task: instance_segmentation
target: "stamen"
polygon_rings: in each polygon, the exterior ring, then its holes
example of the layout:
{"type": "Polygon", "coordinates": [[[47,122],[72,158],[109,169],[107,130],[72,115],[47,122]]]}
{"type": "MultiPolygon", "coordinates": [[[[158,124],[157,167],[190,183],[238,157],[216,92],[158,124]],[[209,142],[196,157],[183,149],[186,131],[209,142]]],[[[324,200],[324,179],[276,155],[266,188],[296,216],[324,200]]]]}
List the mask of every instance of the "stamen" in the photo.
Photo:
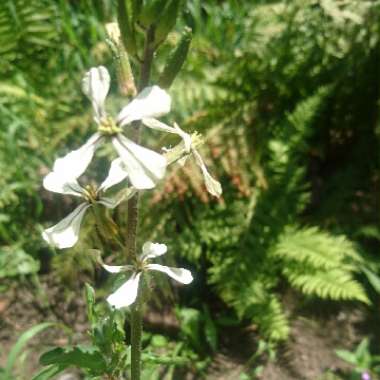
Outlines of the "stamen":
{"type": "Polygon", "coordinates": [[[84,189],[84,196],[88,203],[96,203],[98,199],[98,193],[96,189],[93,185],[86,185],[84,189]]]}
{"type": "Polygon", "coordinates": [[[115,135],[121,132],[122,130],[121,128],[117,126],[116,122],[114,121],[112,117],[106,116],[108,117],[103,118],[100,123],[98,127],[98,130],[102,135],[111,136],[115,135]]]}

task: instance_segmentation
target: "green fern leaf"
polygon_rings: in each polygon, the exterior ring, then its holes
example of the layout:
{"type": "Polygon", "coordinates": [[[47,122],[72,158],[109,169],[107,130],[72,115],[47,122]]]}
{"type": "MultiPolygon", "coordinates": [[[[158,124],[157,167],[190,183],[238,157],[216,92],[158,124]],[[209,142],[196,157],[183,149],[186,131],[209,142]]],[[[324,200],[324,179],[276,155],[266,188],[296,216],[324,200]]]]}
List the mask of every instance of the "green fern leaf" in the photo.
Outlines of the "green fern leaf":
{"type": "Polygon", "coordinates": [[[336,269],[326,271],[318,270],[311,270],[308,268],[302,268],[298,266],[285,268],[283,272],[292,286],[298,289],[303,293],[307,295],[315,295],[321,298],[335,300],[357,300],[369,304],[371,304],[363,288],[358,282],[354,280],[351,273],[344,270],[336,269]]]}
{"type": "Polygon", "coordinates": [[[357,300],[366,303],[370,303],[362,286],[353,278],[358,269],[357,265],[361,260],[352,243],[343,236],[333,236],[314,227],[301,229],[293,227],[288,227],[270,251],[270,255],[281,259],[283,267],[282,272],[290,284],[305,294],[318,296],[325,299],[342,300],[357,300]]]}
{"type": "Polygon", "coordinates": [[[313,227],[302,229],[297,229],[293,227],[288,227],[280,237],[277,243],[270,253],[288,262],[296,262],[300,264],[315,268],[328,270],[343,266],[348,270],[355,270],[354,262],[360,261],[360,257],[355,250],[354,245],[343,236],[334,236],[326,232],[322,232],[318,228],[313,227]]]}

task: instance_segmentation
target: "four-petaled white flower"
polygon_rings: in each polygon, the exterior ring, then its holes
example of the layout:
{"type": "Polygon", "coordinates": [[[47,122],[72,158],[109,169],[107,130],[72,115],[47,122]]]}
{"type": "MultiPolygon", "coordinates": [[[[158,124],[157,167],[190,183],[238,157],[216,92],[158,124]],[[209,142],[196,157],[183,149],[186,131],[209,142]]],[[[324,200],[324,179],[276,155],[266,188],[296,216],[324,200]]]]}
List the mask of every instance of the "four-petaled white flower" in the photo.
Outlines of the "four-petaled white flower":
{"type": "Polygon", "coordinates": [[[112,162],[108,176],[96,190],[93,186],[82,187],[76,180],[70,177],[64,177],[61,172],[54,170],[45,177],[43,183],[44,188],[50,191],[70,195],[74,195],[85,200],[79,205],[67,216],[57,224],[45,230],[42,235],[45,241],[61,249],[72,247],[78,241],[80,228],[82,220],[88,208],[95,204],[100,204],[110,209],[114,208],[122,201],[132,196],[136,190],[130,188],[128,192],[124,192],[118,196],[113,198],[101,195],[112,186],[124,179],[128,175],[123,169],[119,158],[112,162]]]}
{"type": "MultiPolygon", "coordinates": [[[[162,131],[164,129],[168,132],[177,134],[183,139],[185,151],[186,153],[190,153],[194,156],[196,164],[200,167],[204,180],[207,191],[211,194],[217,197],[220,197],[222,193],[222,188],[220,183],[212,177],[207,168],[199,152],[193,145],[191,135],[184,131],[174,122],[174,127],[168,126],[161,122],[152,119],[152,120],[147,121],[151,124],[152,128],[154,124],[156,126],[160,125],[162,131]]],[[[189,156],[187,155],[178,161],[183,166],[189,156]]]]}
{"type": "Polygon", "coordinates": [[[107,298],[108,303],[117,309],[128,306],[134,303],[137,297],[140,279],[143,272],[152,270],[162,272],[179,282],[184,284],[188,284],[192,282],[193,278],[190,271],[186,269],[169,267],[162,265],[149,263],[149,260],[165,254],[167,250],[167,246],[163,244],[147,242],[143,245],[142,253],[138,259],[137,268],[131,265],[118,266],[114,266],[103,264],[102,265],[108,272],[113,273],[132,271],[131,277],[113,293],[107,298]]]}
{"type": "Polygon", "coordinates": [[[110,87],[110,77],[106,67],[100,66],[89,70],[84,77],[82,83],[82,89],[86,96],[91,100],[94,112],[94,119],[98,126],[98,131],[81,147],[56,160],[54,170],[64,176],[76,179],[83,174],[90,163],[97,147],[109,138],[113,145],[122,160],[130,182],[137,189],[149,189],[155,187],[156,183],[164,176],[167,164],[165,157],[151,150],[141,146],[126,137],[121,133],[123,127],[134,121],[146,119],[150,120],[168,113],[171,106],[171,99],[167,92],[157,86],[147,87],[122,109],[117,117],[116,121],[108,115],[105,109],[105,100],[110,87]]]}

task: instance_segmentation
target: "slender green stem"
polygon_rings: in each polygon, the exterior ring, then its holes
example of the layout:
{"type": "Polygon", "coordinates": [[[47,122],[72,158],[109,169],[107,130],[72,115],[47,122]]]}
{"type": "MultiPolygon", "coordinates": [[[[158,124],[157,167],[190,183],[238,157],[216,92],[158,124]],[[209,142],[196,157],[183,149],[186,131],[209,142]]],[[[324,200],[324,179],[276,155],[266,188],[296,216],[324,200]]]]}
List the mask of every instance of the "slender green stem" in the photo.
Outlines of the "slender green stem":
{"type": "Polygon", "coordinates": [[[135,304],[132,308],[131,317],[131,380],[140,380],[141,374],[141,351],[142,325],[142,319],[143,315],[142,310],[141,297],[138,297],[135,304]]]}
{"type": "MultiPolygon", "coordinates": [[[[136,258],[136,246],[138,222],[138,211],[139,195],[138,193],[128,201],[128,210],[127,233],[127,240],[126,244],[127,248],[127,254],[129,258],[136,258]]],[[[141,66],[140,77],[138,88],[139,92],[149,84],[151,68],[153,59],[154,50],[153,46],[154,38],[154,31],[151,27],[147,32],[144,50],[144,58],[141,66]]],[[[133,133],[131,137],[132,141],[139,143],[141,135],[140,128],[141,122],[133,123],[133,133]]]]}
{"type": "MultiPolygon", "coordinates": [[[[142,322],[143,313],[142,308],[142,295],[143,279],[141,279],[141,284],[136,301],[131,311],[131,380],[140,380],[141,374],[141,341],[143,325],[142,322]]],[[[127,254],[129,258],[136,258],[136,243],[138,224],[138,212],[139,196],[138,193],[128,201],[127,244],[127,254]]],[[[151,68],[153,59],[154,47],[153,49],[154,31],[151,27],[147,33],[145,42],[143,62],[141,66],[140,79],[138,89],[140,91],[149,84],[151,68]]],[[[132,135],[131,139],[139,144],[140,138],[140,122],[134,125],[133,137],[132,135]]]]}

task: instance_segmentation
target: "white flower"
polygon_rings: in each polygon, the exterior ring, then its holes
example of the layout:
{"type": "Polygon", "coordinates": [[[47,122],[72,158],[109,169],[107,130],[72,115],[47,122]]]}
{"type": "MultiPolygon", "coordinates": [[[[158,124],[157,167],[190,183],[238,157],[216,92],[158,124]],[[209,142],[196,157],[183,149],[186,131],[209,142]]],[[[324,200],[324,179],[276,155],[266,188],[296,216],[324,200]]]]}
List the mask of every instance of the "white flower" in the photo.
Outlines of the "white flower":
{"type": "Polygon", "coordinates": [[[120,159],[116,159],[111,163],[111,167],[108,176],[100,186],[96,189],[89,187],[84,188],[78,183],[76,179],[66,178],[61,176],[61,172],[50,172],[44,179],[43,184],[44,188],[50,191],[65,194],[74,195],[85,200],[80,204],[67,216],[57,224],[45,230],[42,235],[46,242],[61,249],[72,247],[78,241],[81,223],[88,208],[95,203],[100,204],[108,208],[113,209],[123,200],[130,197],[134,194],[134,190],[130,190],[128,194],[124,192],[117,197],[113,198],[103,196],[102,193],[115,184],[126,178],[127,173],[122,169],[120,159]]]}
{"type": "Polygon", "coordinates": [[[130,265],[120,266],[101,265],[110,273],[118,273],[128,271],[133,271],[131,277],[113,293],[107,298],[108,303],[118,309],[124,307],[129,306],[135,302],[138,292],[139,283],[142,272],[152,270],[164,273],[175,280],[184,284],[188,284],[192,282],[193,278],[190,271],[182,268],[175,268],[157,264],[150,264],[149,260],[156,257],[164,255],[167,250],[167,246],[163,244],[147,242],[143,245],[142,253],[139,257],[138,264],[139,270],[136,271],[134,267],[130,265]]]}
{"type": "Polygon", "coordinates": [[[179,135],[182,139],[183,140],[186,152],[190,152],[191,146],[192,143],[190,134],[189,134],[181,129],[176,123],[174,123],[174,127],[169,126],[164,123],[163,123],[156,119],[150,118],[142,118],[142,123],[146,126],[153,129],[161,131],[179,135]]]}
{"type": "MultiPolygon", "coordinates": [[[[196,164],[200,167],[203,176],[207,191],[211,194],[217,197],[220,197],[222,193],[222,188],[220,183],[212,177],[207,168],[200,154],[197,149],[193,146],[192,141],[191,135],[185,132],[174,122],[174,127],[167,126],[166,124],[162,123],[157,120],[151,120],[143,119],[143,123],[149,124],[150,127],[158,129],[165,130],[168,132],[177,134],[182,137],[184,144],[184,150],[186,154],[191,152],[195,159],[196,164]]],[[[182,166],[187,161],[188,155],[179,160],[179,162],[182,166]]]]}
{"type": "Polygon", "coordinates": [[[147,87],[133,100],[121,110],[115,121],[107,115],[105,108],[105,100],[110,87],[110,77],[106,67],[101,66],[90,69],[85,75],[82,82],[82,89],[86,96],[91,100],[94,112],[94,119],[98,126],[98,131],[81,147],[56,160],[53,171],[57,172],[63,177],[71,180],[75,180],[82,175],[90,163],[97,147],[109,137],[124,164],[130,183],[137,189],[149,189],[155,187],[156,183],[165,175],[167,163],[164,156],[137,144],[121,134],[122,127],[134,121],[161,116],[169,112],[171,105],[171,99],[167,92],[157,86],[147,87]]]}

